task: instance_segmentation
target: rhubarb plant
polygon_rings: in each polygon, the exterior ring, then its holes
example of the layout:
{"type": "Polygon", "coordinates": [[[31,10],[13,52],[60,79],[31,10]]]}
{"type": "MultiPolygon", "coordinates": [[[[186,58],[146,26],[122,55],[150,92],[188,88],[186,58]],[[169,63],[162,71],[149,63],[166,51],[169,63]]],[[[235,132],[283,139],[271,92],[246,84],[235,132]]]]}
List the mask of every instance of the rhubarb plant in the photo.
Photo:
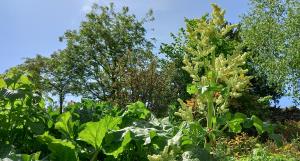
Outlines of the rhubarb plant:
{"type": "Polygon", "coordinates": [[[179,116],[186,121],[197,121],[197,116],[203,116],[206,121],[206,129],[208,137],[205,146],[210,147],[211,143],[215,143],[216,137],[215,132],[229,128],[233,132],[240,132],[242,128],[240,124],[246,121],[246,117],[242,114],[238,113],[233,117],[228,120],[221,122],[222,118],[229,118],[225,117],[229,110],[228,108],[230,99],[240,97],[243,91],[249,88],[251,77],[246,75],[248,70],[243,68],[247,57],[247,53],[243,53],[238,42],[230,38],[230,34],[237,30],[237,25],[228,24],[224,18],[225,11],[213,3],[212,17],[204,16],[200,19],[187,20],[187,38],[186,53],[183,62],[186,65],[182,68],[189,73],[193,81],[187,87],[187,92],[193,95],[193,106],[179,99],[182,108],[174,114],[179,116]]]}

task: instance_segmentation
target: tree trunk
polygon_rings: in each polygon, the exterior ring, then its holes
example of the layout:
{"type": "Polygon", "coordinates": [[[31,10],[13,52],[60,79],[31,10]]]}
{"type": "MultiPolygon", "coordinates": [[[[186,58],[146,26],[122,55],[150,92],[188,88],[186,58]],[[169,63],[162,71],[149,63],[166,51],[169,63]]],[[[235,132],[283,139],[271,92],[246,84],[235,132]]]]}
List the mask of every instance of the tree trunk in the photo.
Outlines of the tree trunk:
{"type": "Polygon", "coordinates": [[[64,95],[65,94],[61,93],[59,95],[59,106],[60,114],[64,113],[63,112],[63,105],[64,99],[64,95]]]}

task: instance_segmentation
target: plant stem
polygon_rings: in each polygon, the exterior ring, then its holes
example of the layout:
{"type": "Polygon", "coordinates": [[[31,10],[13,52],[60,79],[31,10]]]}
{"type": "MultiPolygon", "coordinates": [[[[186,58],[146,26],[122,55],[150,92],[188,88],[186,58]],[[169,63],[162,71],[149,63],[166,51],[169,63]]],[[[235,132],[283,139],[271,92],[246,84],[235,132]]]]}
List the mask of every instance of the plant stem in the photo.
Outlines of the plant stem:
{"type": "Polygon", "coordinates": [[[210,98],[208,98],[208,106],[207,121],[207,128],[212,129],[212,125],[213,113],[214,109],[212,99],[210,98]]]}
{"type": "Polygon", "coordinates": [[[99,153],[99,151],[96,151],[93,156],[91,160],[89,161],[96,161],[97,159],[97,157],[99,153]]]}

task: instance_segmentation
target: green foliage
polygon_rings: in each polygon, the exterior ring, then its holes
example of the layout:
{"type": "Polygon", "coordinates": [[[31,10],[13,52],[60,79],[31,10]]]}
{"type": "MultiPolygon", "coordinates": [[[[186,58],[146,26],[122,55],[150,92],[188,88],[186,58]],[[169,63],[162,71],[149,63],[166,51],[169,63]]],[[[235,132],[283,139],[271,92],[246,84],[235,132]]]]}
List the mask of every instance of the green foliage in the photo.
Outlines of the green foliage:
{"type": "Polygon", "coordinates": [[[299,58],[299,19],[300,3],[296,0],[271,0],[267,1],[255,0],[250,0],[250,9],[248,13],[243,16],[241,24],[241,33],[244,45],[251,54],[251,64],[255,67],[253,73],[256,76],[266,78],[266,83],[271,86],[275,87],[280,91],[284,91],[287,86],[294,91],[293,95],[296,96],[295,99],[297,100],[299,77],[298,73],[299,69],[299,58]]]}
{"type": "MultiPolygon", "coordinates": [[[[176,93],[176,98],[180,98],[184,100],[190,98],[190,94],[184,89],[186,89],[186,85],[191,83],[193,81],[192,80],[188,72],[182,69],[183,65],[184,66],[183,62],[183,58],[185,54],[187,51],[185,50],[187,42],[187,36],[186,32],[183,28],[179,29],[179,30],[177,35],[173,34],[171,34],[171,39],[172,37],[173,42],[169,44],[163,43],[160,47],[160,53],[164,54],[165,55],[167,59],[163,59],[163,68],[171,77],[172,86],[172,91],[175,95],[176,93]]],[[[172,100],[175,101],[177,100],[172,100]]]]}
{"type": "Polygon", "coordinates": [[[253,161],[251,160],[260,161],[295,161],[299,159],[292,156],[287,156],[283,154],[273,154],[269,152],[266,148],[261,145],[258,144],[257,147],[252,150],[252,154],[251,154],[248,156],[246,156],[239,159],[242,161],[253,161]]]}
{"type": "Polygon", "coordinates": [[[45,93],[49,93],[53,95],[58,97],[60,112],[61,114],[63,111],[63,103],[65,99],[66,94],[73,93],[78,90],[74,84],[73,77],[74,71],[71,70],[68,65],[69,61],[67,60],[68,54],[65,50],[61,50],[53,53],[50,58],[45,57],[38,55],[34,58],[27,58],[24,64],[21,64],[18,68],[29,71],[33,75],[32,80],[36,87],[39,91],[45,93]]]}
{"type": "Polygon", "coordinates": [[[74,126],[75,122],[72,122],[71,115],[71,113],[70,112],[66,112],[61,115],[60,116],[58,120],[55,124],[55,129],[59,130],[62,134],[64,134],[65,137],[72,139],[74,139],[74,126]]]}
{"type": "Polygon", "coordinates": [[[78,157],[76,151],[75,152],[75,147],[72,142],[64,140],[56,139],[52,136],[47,133],[49,132],[47,132],[38,137],[42,143],[46,143],[48,147],[51,152],[50,156],[49,156],[51,160],[59,160],[74,161],[78,161],[78,157]]]}
{"type": "Polygon", "coordinates": [[[115,157],[113,158],[118,158],[119,155],[125,151],[127,144],[131,143],[132,138],[131,134],[132,135],[130,131],[127,132],[122,134],[124,135],[120,138],[122,139],[117,138],[117,139],[115,138],[114,140],[110,140],[109,143],[106,139],[107,142],[105,143],[111,145],[110,148],[107,148],[106,147],[105,152],[107,155],[111,155],[115,157]]]}
{"type": "Polygon", "coordinates": [[[122,115],[125,116],[133,118],[141,119],[145,119],[149,118],[150,114],[150,111],[146,108],[145,104],[139,101],[135,103],[133,103],[127,106],[127,111],[122,115]]]}
{"type": "MultiPolygon", "coordinates": [[[[152,44],[145,37],[146,32],[143,25],[147,20],[136,20],[136,16],[128,14],[128,8],[124,8],[119,12],[114,12],[114,6],[106,7],[94,6],[92,11],[87,14],[87,20],[81,24],[79,31],[67,31],[64,38],[68,43],[66,49],[54,54],[49,58],[38,56],[33,59],[27,59],[26,63],[17,68],[13,68],[5,74],[0,76],[0,158],[7,160],[43,160],[82,161],[110,160],[191,161],[224,160],[283,160],[288,157],[292,160],[299,155],[299,138],[296,130],[292,135],[292,143],[284,143],[281,136],[275,133],[278,129],[276,125],[266,121],[251,113],[244,114],[239,111],[237,104],[242,95],[246,99],[268,105],[269,97],[258,99],[260,95],[247,96],[251,77],[246,68],[247,54],[243,52],[241,43],[238,39],[237,26],[227,23],[224,18],[225,11],[213,4],[213,12],[211,16],[206,15],[199,19],[186,20],[187,26],[187,31],[182,30],[178,36],[173,36],[175,42],[169,45],[164,44],[161,49],[167,56],[166,60],[158,61],[151,52],[152,44]],[[159,112],[153,113],[153,107],[165,107],[179,96],[180,110],[174,104],[170,106],[169,117],[157,118],[159,112]],[[48,93],[59,95],[60,111],[55,111],[44,99],[41,93],[48,93]],[[93,98],[89,99],[83,98],[80,103],[71,102],[62,110],[64,98],[67,93],[71,93],[93,98]],[[248,137],[243,131],[257,130],[251,134],[258,135],[262,142],[254,137],[248,137]],[[30,74],[23,74],[22,69],[29,70],[30,74]],[[288,149],[288,154],[281,153],[288,149]],[[265,143],[265,139],[273,139],[265,143]],[[276,150],[281,152],[274,154],[276,150]]],[[[294,21],[289,21],[293,27],[294,21]]]]}
{"type": "Polygon", "coordinates": [[[89,122],[84,125],[84,130],[81,131],[78,136],[80,140],[84,141],[93,146],[96,150],[100,150],[102,147],[102,143],[103,139],[108,131],[110,130],[114,130],[118,129],[118,124],[122,123],[121,122],[121,118],[115,118],[110,116],[106,116],[98,122],[89,122]]]}
{"type": "Polygon", "coordinates": [[[29,79],[30,75],[23,74],[16,70],[12,70],[0,78],[1,85],[0,90],[0,142],[2,145],[9,144],[15,146],[20,151],[26,153],[33,153],[35,150],[40,148],[34,136],[38,135],[43,133],[47,126],[46,122],[47,116],[46,112],[44,108],[44,101],[41,95],[37,91],[33,90],[34,88],[32,84],[29,79]]]}
{"type": "Polygon", "coordinates": [[[76,72],[74,76],[74,81],[79,89],[78,94],[83,95],[83,97],[97,99],[103,101],[112,101],[123,107],[130,102],[134,102],[140,99],[144,101],[150,101],[152,97],[146,96],[146,99],[139,96],[146,95],[148,90],[153,90],[158,81],[152,81],[159,78],[155,75],[158,73],[156,69],[155,57],[151,51],[153,46],[151,42],[145,38],[146,31],[143,26],[147,21],[151,21],[152,15],[151,11],[141,20],[137,19],[135,15],[129,13],[128,7],[123,7],[120,12],[115,11],[115,7],[112,3],[110,6],[102,6],[94,5],[91,12],[86,15],[86,20],[82,22],[78,31],[67,31],[62,38],[67,42],[68,64],[71,70],[76,72]],[[140,86],[140,83],[146,83],[147,78],[152,84],[140,86]]]}
{"type": "MultiPolygon", "coordinates": [[[[12,154],[5,158],[3,158],[3,160],[8,161],[14,161],[18,160],[25,161],[37,161],[39,159],[40,153],[41,152],[38,152],[30,155],[26,154],[12,154]]],[[[1,157],[0,160],[2,161],[1,157]]]]}

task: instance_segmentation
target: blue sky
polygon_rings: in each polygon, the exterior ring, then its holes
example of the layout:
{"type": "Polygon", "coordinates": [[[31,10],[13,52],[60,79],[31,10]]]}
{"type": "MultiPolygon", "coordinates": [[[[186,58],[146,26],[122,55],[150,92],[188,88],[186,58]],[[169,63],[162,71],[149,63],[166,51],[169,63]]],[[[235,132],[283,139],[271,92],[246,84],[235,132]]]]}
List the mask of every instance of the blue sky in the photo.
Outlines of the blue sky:
{"type": "Polygon", "coordinates": [[[166,42],[170,41],[169,32],[177,32],[178,28],[184,26],[184,17],[190,18],[199,17],[205,13],[211,11],[210,4],[215,3],[219,4],[222,8],[226,9],[228,20],[232,22],[239,22],[239,15],[246,12],[248,8],[247,4],[247,0],[165,0],[117,0],[113,1],[105,0],[49,0],[45,1],[37,0],[0,0],[0,73],[4,72],[8,68],[16,65],[22,63],[24,57],[34,57],[36,54],[49,55],[56,50],[64,48],[65,44],[57,40],[67,29],[78,29],[80,22],[84,19],[84,15],[90,10],[90,6],[95,2],[103,5],[107,5],[111,2],[115,3],[117,8],[124,6],[129,6],[131,12],[140,17],[144,16],[149,9],[153,9],[156,21],[147,24],[147,28],[154,28],[154,32],[149,30],[148,36],[157,38],[157,46],[162,42],[166,42]]]}
{"type": "MultiPolygon", "coordinates": [[[[147,37],[153,37],[157,39],[156,46],[163,42],[165,43],[170,41],[170,32],[176,33],[180,27],[184,27],[184,18],[192,18],[199,17],[208,12],[211,12],[210,4],[214,2],[226,10],[226,18],[231,22],[236,23],[240,20],[239,16],[248,11],[248,0],[155,0],[67,0],[49,0],[45,1],[37,0],[0,0],[0,73],[13,66],[22,63],[25,57],[33,57],[37,54],[48,55],[59,49],[63,49],[66,45],[57,39],[63,35],[66,30],[71,29],[78,29],[81,21],[85,19],[85,15],[90,9],[91,5],[95,2],[102,5],[107,5],[111,2],[115,3],[117,10],[123,6],[129,6],[131,13],[135,14],[139,17],[143,17],[150,8],[154,10],[155,21],[145,25],[149,29],[153,28],[154,32],[149,30],[147,37]]],[[[290,104],[288,98],[281,100],[282,105],[290,104]]]]}

